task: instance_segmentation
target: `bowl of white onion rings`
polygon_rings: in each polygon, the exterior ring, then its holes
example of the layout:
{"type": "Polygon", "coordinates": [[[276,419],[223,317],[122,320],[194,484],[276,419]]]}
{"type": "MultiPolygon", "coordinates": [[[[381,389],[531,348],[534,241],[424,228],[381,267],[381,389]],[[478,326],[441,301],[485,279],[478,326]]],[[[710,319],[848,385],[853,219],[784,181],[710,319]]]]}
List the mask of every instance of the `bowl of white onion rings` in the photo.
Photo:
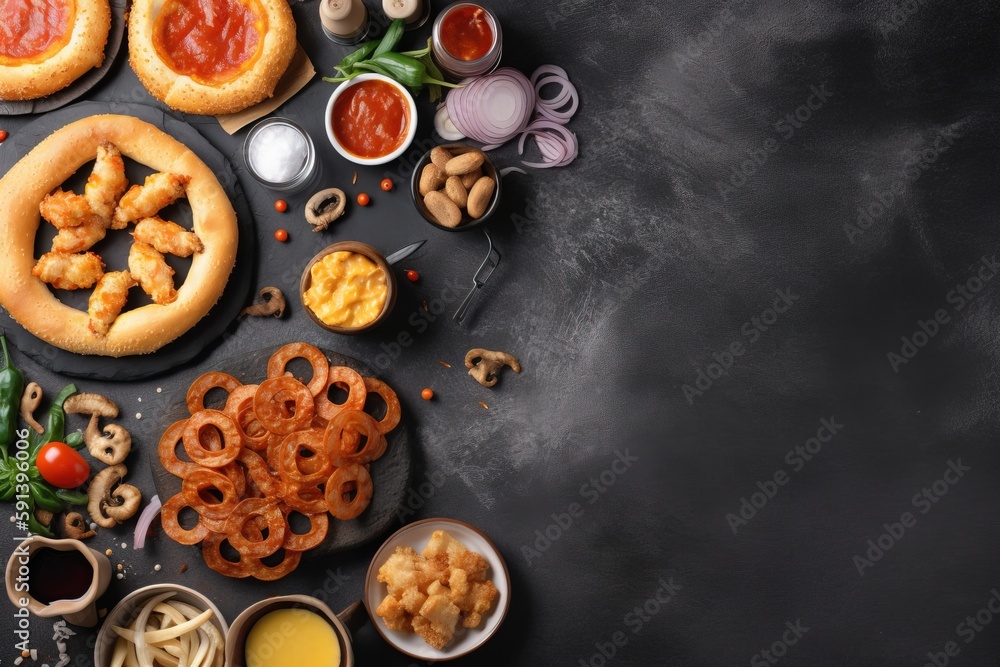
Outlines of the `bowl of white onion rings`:
{"type": "Polygon", "coordinates": [[[95,667],[121,667],[131,665],[150,665],[166,667],[179,664],[206,667],[223,667],[225,643],[228,626],[218,608],[205,596],[189,588],[174,584],[158,584],[141,588],[124,597],[107,616],[97,638],[94,654],[95,667]]]}

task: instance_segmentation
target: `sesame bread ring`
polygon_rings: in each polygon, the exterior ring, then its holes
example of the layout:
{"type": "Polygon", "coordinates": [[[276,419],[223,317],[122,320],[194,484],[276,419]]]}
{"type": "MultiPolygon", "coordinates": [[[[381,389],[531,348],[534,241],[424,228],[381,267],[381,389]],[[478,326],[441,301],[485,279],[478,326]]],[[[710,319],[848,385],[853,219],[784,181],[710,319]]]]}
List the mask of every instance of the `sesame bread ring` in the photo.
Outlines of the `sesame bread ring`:
{"type": "MultiPolygon", "coordinates": [[[[74,353],[118,357],[153,352],[187,332],[208,313],[221,296],[235,263],[238,240],[236,215],[228,196],[211,169],[183,144],[152,125],[131,116],[101,115],[78,120],[54,132],[23,157],[0,181],[0,200],[6,202],[0,211],[0,303],[18,323],[34,335],[52,345],[74,353]],[[168,305],[149,304],[121,313],[104,338],[88,329],[88,313],[63,304],[41,280],[33,276],[35,237],[40,224],[39,205],[43,197],[61,185],[82,166],[96,157],[98,145],[107,140],[116,145],[124,156],[158,171],[190,176],[186,195],[193,217],[193,227],[205,248],[192,257],[190,269],[182,285],[177,290],[177,299],[168,305]]],[[[126,234],[126,231],[108,231],[113,234],[126,234]]]]}

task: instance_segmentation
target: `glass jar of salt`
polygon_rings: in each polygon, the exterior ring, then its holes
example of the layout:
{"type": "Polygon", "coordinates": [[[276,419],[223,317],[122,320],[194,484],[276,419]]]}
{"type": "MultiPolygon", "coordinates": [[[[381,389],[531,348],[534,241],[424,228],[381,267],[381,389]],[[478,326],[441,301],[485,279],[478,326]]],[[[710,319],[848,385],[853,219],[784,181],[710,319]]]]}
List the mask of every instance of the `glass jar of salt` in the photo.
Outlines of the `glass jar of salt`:
{"type": "Polygon", "coordinates": [[[289,119],[281,118],[272,118],[260,122],[252,128],[246,139],[243,150],[244,160],[249,170],[256,180],[269,189],[282,192],[293,193],[305,189],[313,179],[318,168],[314,144],[303,128],[289,119]]]}

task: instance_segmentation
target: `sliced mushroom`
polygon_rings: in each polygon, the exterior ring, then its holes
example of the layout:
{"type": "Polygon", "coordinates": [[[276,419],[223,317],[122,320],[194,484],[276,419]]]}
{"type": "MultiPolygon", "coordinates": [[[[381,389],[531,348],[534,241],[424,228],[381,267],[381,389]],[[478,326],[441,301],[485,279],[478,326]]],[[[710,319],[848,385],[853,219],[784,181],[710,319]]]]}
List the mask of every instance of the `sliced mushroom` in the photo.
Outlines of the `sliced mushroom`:
{"type": "Polygon", "coordinates": [[[135,486],[120,483],[127,473],[127,469],[122,463],[107,468],[96,475],[91,482],[88,492],[88,512],[94,522],[103,527],[109,528],[137,514],[141,503],[141,494],[135,486]]]}
{"type": "Polygon", "coordinates": [[[119,414],[118,406],[110,399],[102,395],[90,393],[74,394],[64,402],[64,408],[65,412],[71,414],[80,414],[97,415],[108,418],[117,418],[119,414]]]}
{"type": "Polygon", "coordinates": [[[313,228],[314,233],[326,230],[330,224],[343,215],[346,207],[346,196],[343,190],[336,188],[329,188],[316,193],[308,201],[305,208],[305,216],[307,221],[313,228]]]}
{"type": "Polygon", "coordinates": [[[40,508],[36,508],[34,514],[35,512],[35,517],[42,525],[47,526],[51,526],[52,521],[54,517],[53,513],[47,510],[40,508]]]}
{"type": "Polygon", "coordinates": [[[131,450],[131,436],[122,426],[115,424],[106,425],[102,432],[99,427],[99,415],[93,414],[83,435],[84,442],[90,454],[96,459],[110,466],[114,466],[123,462],[131,450]]]}
{"type": "Polygon", "coordinates": [[[34,411],[39,407],[43,396],[43,392],[40,386],[36,382],[31,382],[25,387],[20,406],[20,413],[22,418],[36,433],[40,435],[44,433],[44,427],[36,421],[33,415],[34,411]]]}
{"type": "Polygon", "coordinates": [[[280,319],[283,316],[286,305],[286,301],[282,292],[277,287],[265,287],[260,292],[261,302],[243,309],[238,317],[246,315],[260,317],[273,316],[280,319]]]}
{"type": "Polygon", "coordinates": [[[469,369],[469,374],[483,386],[492,387],[498,382],[500,372],[505,365],[510,366],[515,373],[521,373],[520,364],[514,356],[504,352],[487,350],[480,348],[476,348],[469,351],[465,358],[465,365],[469,369]]]}
{"type": "Polygon", "coordinates": [[[69,512],[63,515],[62,526],[63,532],[66,538],[81,540],[94,536],[96,532],[92,530],[79,512],[69,512]]]}

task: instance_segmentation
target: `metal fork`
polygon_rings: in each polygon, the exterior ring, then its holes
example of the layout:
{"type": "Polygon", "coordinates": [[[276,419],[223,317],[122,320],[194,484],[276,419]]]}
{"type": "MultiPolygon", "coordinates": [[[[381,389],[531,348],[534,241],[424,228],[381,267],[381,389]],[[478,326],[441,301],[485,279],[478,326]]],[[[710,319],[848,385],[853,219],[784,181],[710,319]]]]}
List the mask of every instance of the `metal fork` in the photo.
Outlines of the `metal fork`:
{"type": "Polygon", "coordinates": [[[489,244],[488,253],[482,264],[475,274],[473,286],[453,316],[454,321],[462,324],[468,311],[470,305],[478,289],[485,285],[487,281],[499,264],[501,259],[501,254],[499,250],[495,248],[492,239],[488,233],[484,228],[483,232],[489,244]]]}

